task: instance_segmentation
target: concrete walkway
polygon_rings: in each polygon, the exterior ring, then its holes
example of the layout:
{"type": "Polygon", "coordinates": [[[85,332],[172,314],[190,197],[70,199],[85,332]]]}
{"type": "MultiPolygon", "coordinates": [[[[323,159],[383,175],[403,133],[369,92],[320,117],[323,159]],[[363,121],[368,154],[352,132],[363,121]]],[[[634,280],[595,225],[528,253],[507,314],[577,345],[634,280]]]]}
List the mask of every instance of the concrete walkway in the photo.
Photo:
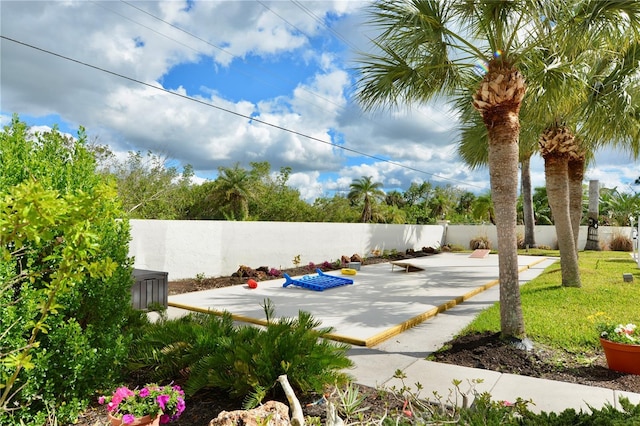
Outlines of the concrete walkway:
{"type": "MultiPolygon", "coordinates": [[[[469,404],[474,400],[469,383],[480,380],[474,387],[478,393],[489,392],[495,400],[515,401],[519,397],[533,400],[532,411],[560,412],[567,408],[588,410],[588,406],[600,408],[607,403],[618,407],[618,396],[626,396],[635,404],[640,403],[640,395],[606,389],[431,362],[423,359],[441,347],[463,329],[480,312],[499,300],[497,255],[480,258],[470,258],[469,254],[442,253],[435,256],[411,259],[422,271],[411,272],[386,264],[365,266],[353,277],[354,284],[318,292],[292,286],[283,289],[284,280],[261,281],[255,290],[241,286],[169,296],[169,316],[183,315],[185,308],[194,311],[229,311],[236,320],[260,324],[265,321],[261,306],[268,297],[274,303],[277,316],[296,316],[299,309],[309,312],[325,326],[334,327],[333,339],[353,344],[349,355],[356,367],[348,372],[360,384],[375,387],[400,387],[404,384],[393,375],[399,369],[407,375],[403,383],[417,391],[416,384],[421,384],[420,397],[433,400],[434,391],[446,399],[454,389],[453,380],[462,380],[461,390],[469,395],[469,404]]],[[[519,256],[520,282],[524,283],[535,277],[557,260],[532,256],[519,256]]]]}
{"type": "MultiPolygon", "coordinates": [[[[568,408],[589,412],[589,406],[600,409],[607,403],[619,408],[619,396],[627,397],[633,404],[640,404],[640,394],[516,375],[433,362],[424,359],[454,337],[484,309],[489,307],[499,300],[499,289],[498,285],[395,337],[370,348],[353,347],[349,354],[356,368],[350,372],[358,383],[373,387],[400,388],[404,383],[394,376],[396,370],[401,370],[406,376],[404,384],[417,393],[416,382],[422,386],[421,397],[435,401],[434,392],[446,399],[452,395],[454,379],[462,381],[461,390],[469,395],[469,405],[475,397],[470,391],[472,380],[483,380],[474,386],[477,393],[490,392],[493,400],[514,402],[518,397],[534,402],[528,407],[535,412],[560,412],[568,408]]],[[[532,279],[557,260],[547,259],[520,273],[521,284],[532,279]]]]}

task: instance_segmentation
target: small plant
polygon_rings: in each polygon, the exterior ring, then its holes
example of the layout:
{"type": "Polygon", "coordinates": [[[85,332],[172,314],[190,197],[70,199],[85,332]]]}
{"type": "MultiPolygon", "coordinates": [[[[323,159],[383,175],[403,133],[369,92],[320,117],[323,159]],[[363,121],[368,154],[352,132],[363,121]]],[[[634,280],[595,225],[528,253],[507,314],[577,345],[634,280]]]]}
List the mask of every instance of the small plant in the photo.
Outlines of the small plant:
{"type": "Polygon", "coordinates": [[[298,268],[301,263],[301,255],[297,254],[299,255],[294,256],[293,261],[292,261],[295,267],[298,268]]]}
{"type": "Polygon", "coordinates": [[[197,273],[195,277],[196,284],[201,285],[202,285],[206,277],[204,273],[200,272],[202,273],[197,273]]]}
{"type": "Polygon", "coordinates": [[[328,261],[324,261],[321,266],[322,270],[328,270],[332,269],[332,264],[328,261]]]}
{"type": "Polygon", "coordinates": [[[275,277],[279,277],[283,274],[282,273],[279,269],[273,268],[271,268],[268,273],[269,276],[275,277]]]}
{"type": "Polygon", "coordinates": [[[309,262],[308,266],[307,264],[307,269],[310,271],[315,271],[317,266],[312,262],[309,262]]]}
{"type": "Polygon", "coordinates": [[[364,401],[366,400],[366,396],[360,393],[358,387],[350,382],[342,391],[339,387],[334,388],[337,394],[337,407],[339,412],[347,418],[347,420],[351,419],[359,413],[365,412],[371,408],[368,406],[363,406],[364,401]]]}
{"type": "Polygon", "coordinates": [[[597,326],[601,338],[617,343],[628,344],[633,344],[635,345],[640,344],[640,329],[634,323],[622,324],[615,324],[611,323],[607,324],[602,323],[597,326]]]}
{"type": "Polygon", "coordinates": [[[591,322],[596,324],[596,328],[601,338],[617,343],[626,344],[640,344],[640,329],[634,323],[623,324],[611,321],[611,319],[603,312],[598,312],[588,317],[591,322]]]}
{"type": "Polygon", "coordinates": [[[132,424],[139,418],[146,416],[154,418],[160,414],[160,423],[164,424],[179,418],[185,408],[184,393],[180,387],[176,385],[159,386],[155,384],[149,384],[140,389],[136,389],[132,390],[127,387],[120,387],[110,396],[102,396],[97,400],[101,404],[107,404],[107,411],[111,416],[122,420],[122,424],[132,424]]]}

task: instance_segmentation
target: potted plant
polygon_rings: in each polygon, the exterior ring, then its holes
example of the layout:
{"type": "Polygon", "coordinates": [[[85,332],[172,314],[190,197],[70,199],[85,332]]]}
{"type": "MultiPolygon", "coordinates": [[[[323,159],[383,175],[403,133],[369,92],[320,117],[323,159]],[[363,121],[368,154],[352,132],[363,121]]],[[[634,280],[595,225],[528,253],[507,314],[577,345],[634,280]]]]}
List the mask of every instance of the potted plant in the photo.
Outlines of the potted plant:
{"type": "Polygon", "coordinates": [[[177,419],[181,415],[185,408],[184,391],[177,385],[159,386],[155,384],[148,384],[141,388],[131,389],[123,386],[116,389],[111,396],[99,396],[98,403],[107,405],[107,415],[112,426],[129,425],[136,426],[165,424],[177,419]]]}
{"type": "Polygon", "coordinates": [[[600,341],[605,353],[609,369],[622,372],[640,375],[640,329],[633,323],[624,324],[606,323],[598,324],[598,330],[600,334],[600,341]]]}

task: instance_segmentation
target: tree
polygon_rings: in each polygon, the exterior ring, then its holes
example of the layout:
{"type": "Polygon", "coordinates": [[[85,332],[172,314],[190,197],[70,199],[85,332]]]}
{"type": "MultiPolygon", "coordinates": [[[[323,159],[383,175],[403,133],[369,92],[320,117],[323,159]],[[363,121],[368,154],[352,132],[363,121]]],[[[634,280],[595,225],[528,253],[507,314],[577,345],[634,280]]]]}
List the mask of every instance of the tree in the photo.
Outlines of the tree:
{"type": "Polygon", "coordinates": [[[249,215],[256,220],[265,221],[289,221],[294,222],[315,221],[316,213],[312,207],[301,198],[299,190],[286,186],[292,171],[290,167],[282,167],[277,174],[272,174],[270,164],[266,162],[252,163],[251,178],[251,191],[253,195],[249,200],[249,215]]]}
{"type": "Polygon", "coordinates": [[[219,167],[219,175],[216,181],[215,189],[216,199],[221,201],[225,207],[226,214],[228,218],[236,220],[245,220],[248,216],[248,206],[249,200],[252,196],[249,188],[251,183],[250,174],[237,163],[231,168],[219,167]]]}
{"type": "Polygon", "coordinates": [[[472,214],[475,219],[480,219],[484,222],[486,220],[491,223],[495,225],[495,212],[491,198],[491,194],[484,194],[476,198],[472,206],[472,214]]]}
{"type": "Polygon", "coordinates": [[[360,214],[356,211],[355,211],[347,197],[336,193],[332,198],[322,197],[316,199],[313,204],[313,208],[317,212],[318,220],[324,222],[334,222],[353,223],[359,221],[360,214]]]}
{"type": "Polygon", "coordinates": [[[150,219],[183,219],[186,215],[186,207],[190,204],[191,186],[190,180],[193,175],[193,168],[189,165],[185,166],[181,174],[175,167],[167,166],[168,159],[148,151],[145,157],[139,152],[129,152],[126,160],[120,161],[105,147],[93,146],[92,150],[99,153],[101,173],[114,178],[118,189],[118,195],[125,210],[131,218],[150,219]]]}
{"type": "MultiPolygon", "coordinates": [[[[0,237],[0,329],[3,336],[0,343],[0,374],[3,383],[14,387],[8,395],[6,386],[1,392],[13,400],[9,412],[0,411],[0,424],[45,424],[47,412],[54,410],[60,423],[68,424],[85,407],[96,388],[111,386],[121,379],[120,373],[125,364],[131,335],[126,326],[132,315],[130,296],[132,282],[131,261],[128,257],[129,228],[114,187],[97,172],[93,154],[87,147],[83,129],[79,130],[77,139],[65,136],[56,130],[34,134],[16,117],[0,134],[0,220],[3,231],[0,237]],[[5,360],[18,354],[25,355],[19,360],[5,360]]],[[[1,397],[3,406],[8,399],[1,397]]]]}
{"type": "Polygon", "coordinates": [[[640,215],[640,194],[636,193],[632,194],[621,192],[616,188],[609,189],[603,188],[600,195],[601,214],[607,218],[607,224],[613,226],[631,226],[633,220],[640,215]]]}
{"type": "Polygon", "coordinates": [[[590,180],[588,192],[589,196],[588,203],[588,232],[585,250],[591,250],[596,251],[600,250],[598,235],[599,209],[599,180],[590,180]]]}
{"type": "Polygon", "coordinates": [[[437,1],[423,0],[401,1],[382,0],[371,7],[371,23],[381,30],[375,41],[376,53],[364,54],[359,67],[361,75],[357,85],[357,96],[365,109],[401,103],[428,102],[438,95],[470,96],[469,88],[464,83],[473,80],[473,69],[479,65],[488,70],[476,84],[473,96],[473,105],[481,116],[488,135],[488,154],[491,191],[496,211],[496,223],[498,239],[501,319],[501,333],[504,338],[521,338],[526,336],[520,300],[517,257],[516,213],[518,170],[519,111],[525,92],[524,78],[516,66],[525,53],[520,47],[534,48],[535,44],[520,40],[528,35],[527,27],[543,19],[536,2],[456,1],[437,1]]]}
{"type": "Polygon", "coordinates": [[[540,116],[536,121],[546,126],[540,137],[540,152],[545,161],[545,173],[549,202],[553,212],[561,259],[562,281],[563,286],[581,287],[578,265],[578,236],[583,210],[583,180],[585,166],[595,146],[604,140],[613,142],[630,141],[629,129],[637,131],[638,125],[634,107],[628,103],[609,103],[611,108],[605,112],[592,107],[593,93],[601,91],[601,80],[607,76],[617,92],[628,94],[626,89],[637,87],[636,80],[640,52],[637,48],[637,27],[640,16],[640,6],[635,2],[601,2],[583,1],[575,8],[558,8],[550,19],[554,22],[558,19],[574,23],[574,28],[560,28],[549,24],[543,29],[551,36],[544,49],[536,51],[549,71],[539,85],[542,90],[532,91],[537,94],[531,100],[540,116]],[[554,87],[558,94],[550,93],[549,87],[554,87]],[[617,120],[611,120],[612,114],[617,120]]]}
{"type": "Polygon", "coordinates": [[[359,179],[354,179],[350,185],[350,191],[346,197],[353,203],[362,204],[362,212],[360,218],[360,222],[365,223],[371,222],[373,218],[373,207],[375,203],[384,200],[385,194],[381,188],[383,183],[377,182],[372,182],[372,176],[364,176],[359,179]]]}
{"type": "Polygon", "coordinates": [[[532,198],[534,207],[535,215],[535,220],[537,224],[546,225],[553,225],[553,218],[551,210],[548,202],[547,191],[545,187],[536,187],[533,192],[532,198]]]}

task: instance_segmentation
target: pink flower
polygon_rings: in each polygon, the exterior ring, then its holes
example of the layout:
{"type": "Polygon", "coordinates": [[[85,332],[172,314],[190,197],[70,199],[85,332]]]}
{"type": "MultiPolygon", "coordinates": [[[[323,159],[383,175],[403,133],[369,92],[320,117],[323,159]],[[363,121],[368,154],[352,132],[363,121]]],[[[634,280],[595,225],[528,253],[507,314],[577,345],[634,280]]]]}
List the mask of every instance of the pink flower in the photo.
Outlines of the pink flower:
{"type": "Polygon", "coordinates": [[[171,421],[171,417],[169,415],[163,414],[162,414],[160,418],[160,423],[162,424],[166,424],[170,422],[171,421]]]}
{"type": "Polygon", "coordinates": [[[117,406],[122,400],[130,396],[134,396],[134,392],[133,392],[126,387],[120,387],[115,391],[111,402],[117,406]]]}
{"type": "Polygon", "coordinates": [[[104,396],[100,396],[98,399],[99,404],[101,404],[101,405],[105,403],[105,398],[104,396]]]}
{"type": "Polygon", "coordinates": [[[145,387],[146,388],[141,389],[139,393],[139,396],[143,398],[148,397],[150,393],[149,389],[145,387]]]}
{"type": "Polygon", "coordinates": [[[177,414],[179,415],[185,410],[186,406],[184,399],[180,398],[178,398],[176,409],[177,409],[177,414]]]}
{"type": "Polygon", "coordinates": [[[131,414],[124,414],[122,418],[122,423],[125,424],[131,424],[135,422],[135,416],[131,414]]]}
{"type": "Polygon", "coordinates": [[[166,407],[166,403],[170,400],[170,396],[168,395],[166,395],[162,394],[164,395],[159,395],[156,399],[158,404],[163,411],[164,411],[166,407]]]}

